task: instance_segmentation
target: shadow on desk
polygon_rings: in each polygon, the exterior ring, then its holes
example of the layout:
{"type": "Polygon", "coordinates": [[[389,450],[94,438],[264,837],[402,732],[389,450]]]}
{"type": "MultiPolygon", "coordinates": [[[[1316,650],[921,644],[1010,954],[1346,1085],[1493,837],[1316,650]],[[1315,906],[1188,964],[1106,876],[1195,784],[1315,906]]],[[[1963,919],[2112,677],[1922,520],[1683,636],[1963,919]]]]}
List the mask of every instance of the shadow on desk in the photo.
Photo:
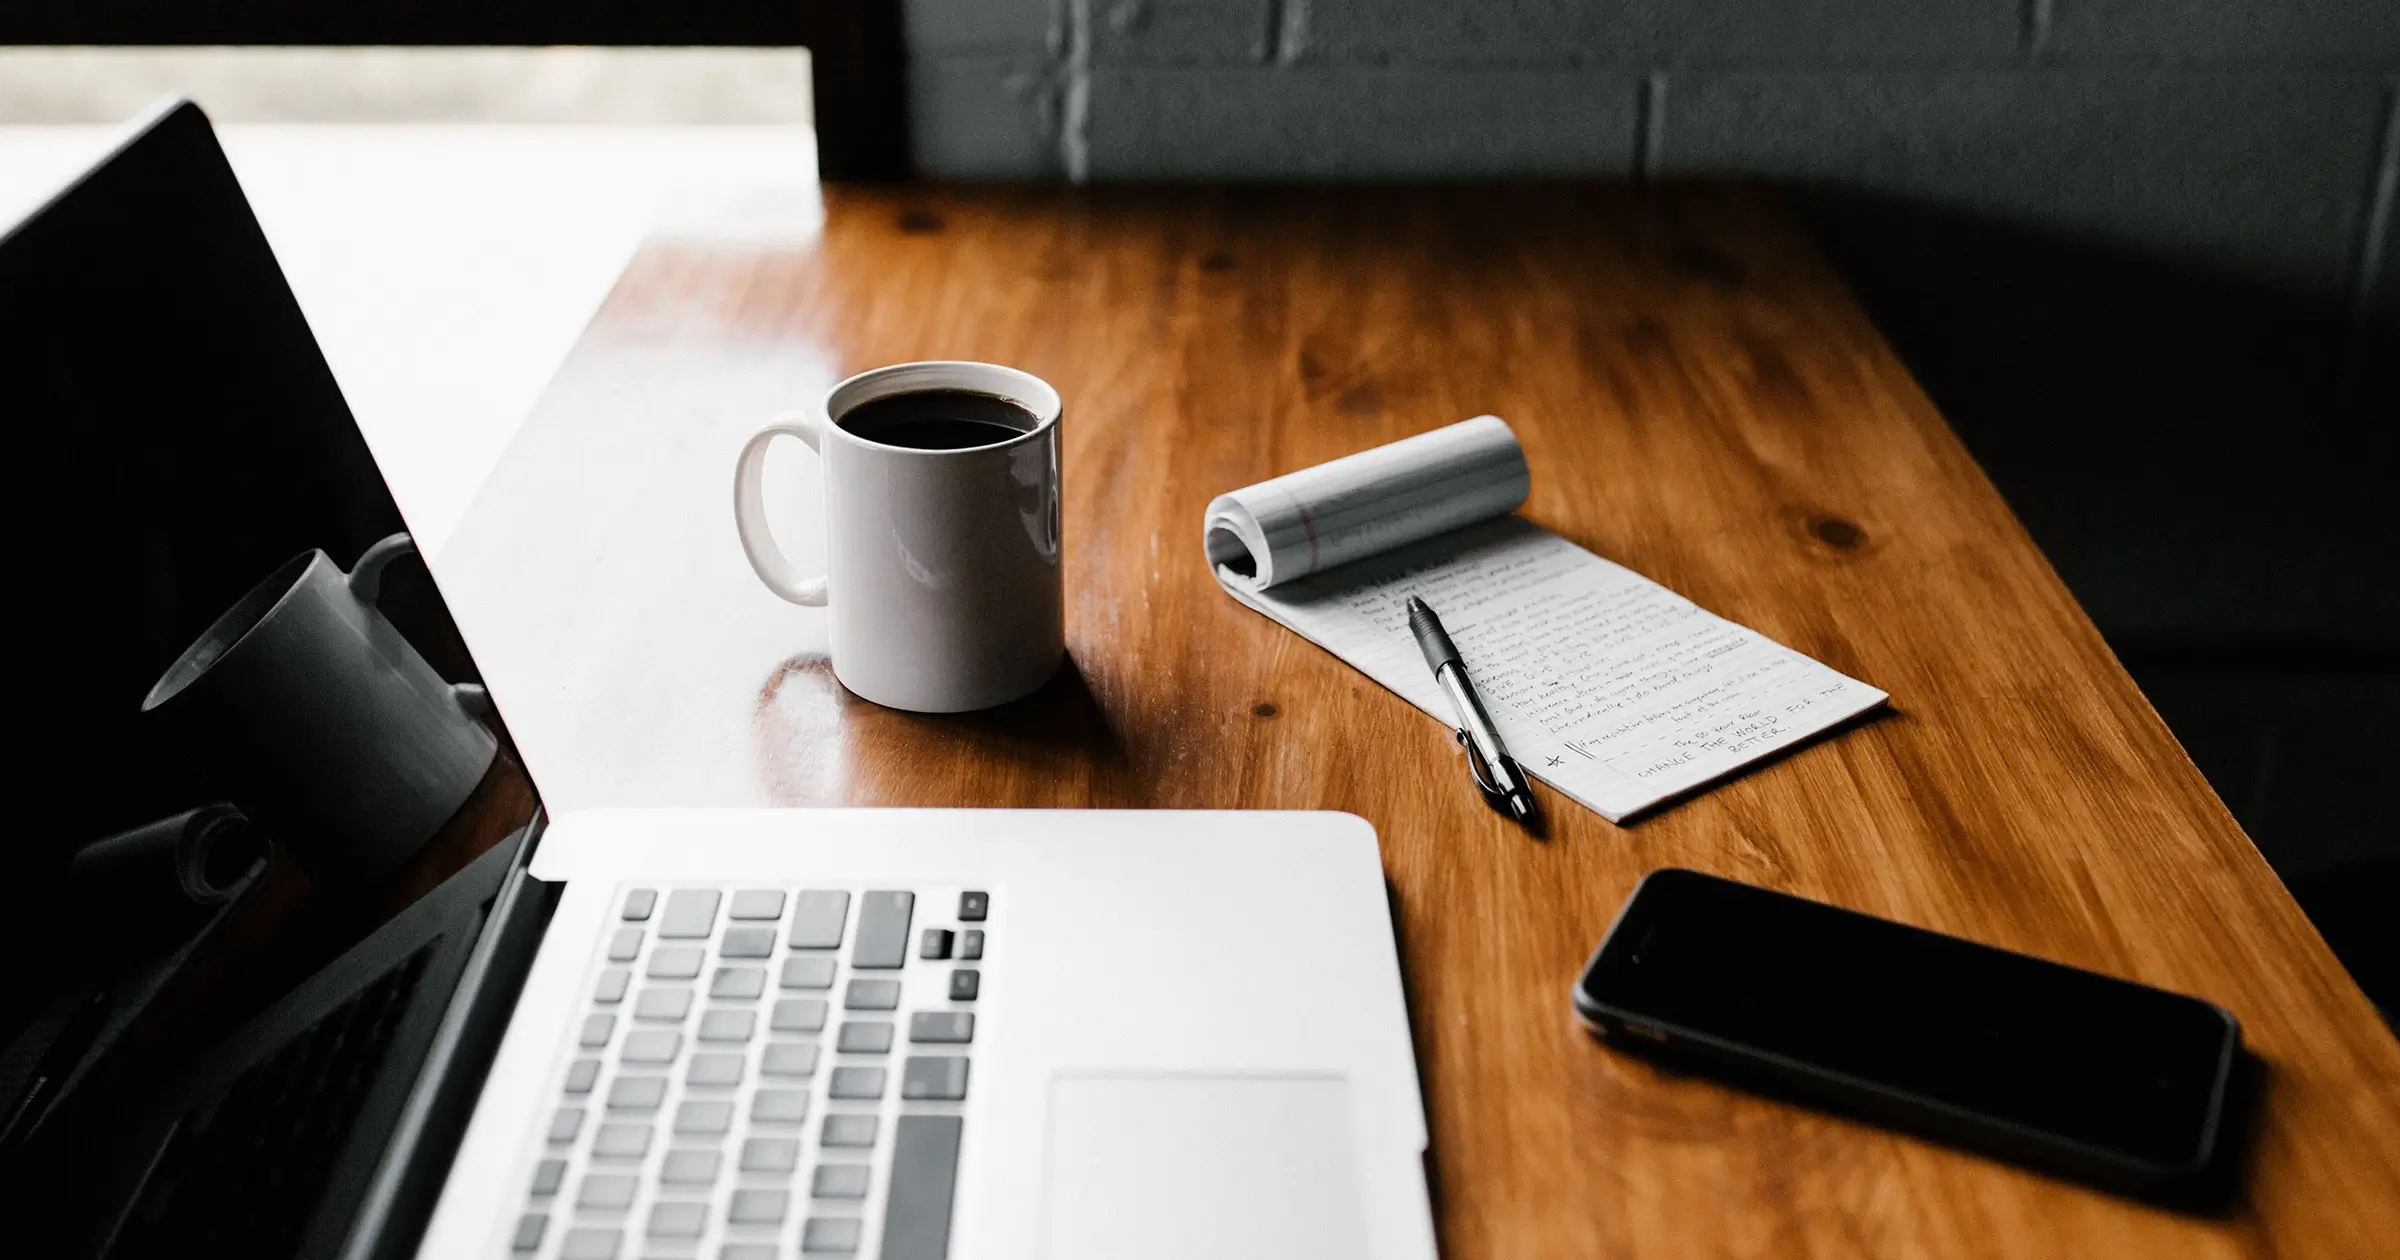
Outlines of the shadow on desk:
{"type": "Polygon", "coordinates": [[[2400,469],[2400,289],[2388,282],[2364,301],[2312,300],[2167,259],[1927,204],[1825,191],[1810,202],[1823,238],[1874,317],[2202,771],[2364,989],[2388,1013],[2400,1009],[2400,938],[2385,910],[2400,879],[2400,834],[2388,826],[2384,782],[2400,711],[2400,535],[2388,492],[2400,469]]]}
{"type": "MultiPolygon", "coordinates": [[[[1610,1061],[1592,1066],[1591,1072],[1632,1073],[1650,1086],[1684,1090],[1734,1090],[1803,1109],[1827,1125],[1857,1127],[1896,1135],[1898,1141],[1931,1143],[1976,1158],[1998,1161],[2038,1177],[2111,1193],[2180,1215],[2231,1225],[2251,1216],[2250,1180],[2258,1119],[2272,1076],[2269,1065],[2245,1049],[2237,1056],[2213,1160],[2199,1175],[2169,1189],[2141,1190],[2084,1179],[2043,1163],[2027,1162],[1998,1147],[1958,1141],[1937,1129],[1856,1110],[1854,1096],[1812,1093],[1787,1078],[1719,1062],[1702,1071],[1681,1057],[1653,1052],[1647,1044],[1625,1039],[1606,1041],[1586,1031],[1589,1054],[1610,1061]]],[[[1675,1106],[1655,1113],[1662,1124],[1688,1125],[1691,1110],[1675,1106]]],[[[1739,1131],[1706,1132],[1707,1141],[1740,1141],[1739,1131]]]]}

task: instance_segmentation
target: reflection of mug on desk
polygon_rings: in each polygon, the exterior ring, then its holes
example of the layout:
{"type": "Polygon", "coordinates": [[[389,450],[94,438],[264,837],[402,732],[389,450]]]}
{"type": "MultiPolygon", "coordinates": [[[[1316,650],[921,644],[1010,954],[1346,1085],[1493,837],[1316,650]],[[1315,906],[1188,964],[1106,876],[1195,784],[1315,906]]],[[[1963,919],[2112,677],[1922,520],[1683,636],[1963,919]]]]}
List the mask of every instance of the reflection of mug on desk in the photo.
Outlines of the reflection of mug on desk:
{"type": "Polygon", "coordinates": [[[284,564],[233,605],[166,670],[141,707],[176,726],[185,746],[215,774],[227,796],[269,829],[315,877],[338,882],[364,882],[388,873],[429,839],[471,794],[496,754],[497,740],[477,718],[484,708],[481,687],[445,682],[374,605],[385,567],[415,549],[408,535],[398,533],[371,546],[346,577],[322,550],[311,550],[284,564]]]}

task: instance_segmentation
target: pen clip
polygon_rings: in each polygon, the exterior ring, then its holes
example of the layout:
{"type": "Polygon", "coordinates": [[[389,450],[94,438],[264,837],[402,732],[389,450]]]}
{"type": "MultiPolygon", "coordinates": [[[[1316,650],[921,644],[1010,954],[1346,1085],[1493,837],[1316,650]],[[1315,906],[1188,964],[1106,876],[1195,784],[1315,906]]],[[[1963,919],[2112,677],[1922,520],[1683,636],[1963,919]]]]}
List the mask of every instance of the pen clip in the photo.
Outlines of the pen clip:
{"type": "Polygon", "coordinates": [[[1465,729],[1454,729],[1454,736],[1465,752],[1472,776],[1481,790],[1488,796],[1498,798],[1505,797],[1505,790],[1494,783],[1496,777],[1465,729]]]}

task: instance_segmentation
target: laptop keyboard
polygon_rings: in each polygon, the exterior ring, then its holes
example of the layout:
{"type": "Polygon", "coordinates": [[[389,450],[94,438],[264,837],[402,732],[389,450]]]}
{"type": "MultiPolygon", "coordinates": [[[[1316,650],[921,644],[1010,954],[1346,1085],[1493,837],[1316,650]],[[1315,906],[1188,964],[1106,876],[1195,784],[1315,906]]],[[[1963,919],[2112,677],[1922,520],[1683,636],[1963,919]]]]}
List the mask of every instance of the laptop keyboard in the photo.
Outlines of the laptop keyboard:
{"type": "Polygon", "coordinates": [[[544,1135],[511,1244],[514,1256],[583,1260],[656,1257],[732,1260],[870,1255],[886,1260],[942,1260],[946,1256],[991,898],[981,890],[631,887],[620,890],[584,1009],[567,1035],[544,1135]]]}

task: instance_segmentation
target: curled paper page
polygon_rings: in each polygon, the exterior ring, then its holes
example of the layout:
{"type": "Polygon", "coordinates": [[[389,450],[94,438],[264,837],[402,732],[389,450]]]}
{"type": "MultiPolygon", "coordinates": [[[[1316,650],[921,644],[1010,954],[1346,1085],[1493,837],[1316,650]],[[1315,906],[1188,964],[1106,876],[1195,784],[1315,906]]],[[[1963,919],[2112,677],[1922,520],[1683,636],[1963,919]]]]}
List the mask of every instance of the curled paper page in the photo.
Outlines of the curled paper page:
{"type": "Polygon", "coordinates": [[[1523,451],[1504,420],[1485,415],[1219,495],[1205,513],[1206,557],[1225,585],[1258,591],[1516,510],[1530,492],[1529,472],[1523,451]]]}

